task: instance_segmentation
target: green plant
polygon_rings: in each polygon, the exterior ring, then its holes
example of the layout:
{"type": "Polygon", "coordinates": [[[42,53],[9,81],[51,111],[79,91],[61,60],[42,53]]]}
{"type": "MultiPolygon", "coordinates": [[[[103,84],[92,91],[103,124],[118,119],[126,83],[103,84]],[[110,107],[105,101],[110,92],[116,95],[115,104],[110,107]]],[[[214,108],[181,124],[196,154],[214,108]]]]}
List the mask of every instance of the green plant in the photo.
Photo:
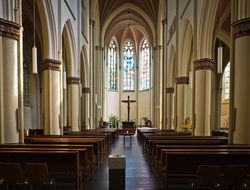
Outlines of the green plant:
{"type": "Polygon", "coordinates": [[[151,125],[151,121],[146,117],[142,117],[143,121],[144,121],[144,125],[147,126],[151,125]]]}
{"type": "Polygon", "coordinates": [[[109,124],[114,127],[118,126],[119,120],[118,116],[111,114],[112,115],[108,117],[109,124]]]}
{"type": "Polygon", "coordinates": [[[142,118],[145,123],[148,122],[148,118],[146,117],[142,117],[142,118]]]}

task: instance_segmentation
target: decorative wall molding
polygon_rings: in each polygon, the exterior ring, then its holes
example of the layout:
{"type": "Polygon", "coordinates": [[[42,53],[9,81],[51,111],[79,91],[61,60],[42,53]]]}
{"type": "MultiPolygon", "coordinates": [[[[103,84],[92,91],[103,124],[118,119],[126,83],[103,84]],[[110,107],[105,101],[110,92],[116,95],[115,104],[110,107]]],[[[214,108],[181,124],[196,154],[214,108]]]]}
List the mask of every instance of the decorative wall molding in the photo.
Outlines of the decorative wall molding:
{"type": "Polygon", "coordinates": [[[60,68],[61,62],[57,60],[49,59],[45,59],[45,60],[41,62],[42,66],[42,69],[45,70],[51,70],[60,71],[60,68]]]}
{"type": "Polygon", "coordinates": [[[0,36],[11,38],[17,40],[19,39],[20,31],[19,33],[20,27],[20,25],[16,23],[6,20],[0,18],[0,36]]]}
{"type": "Polygon", "coordinates": [[[88,87],[82,87],[82,91],[83,95],[85,93],[90,93],[90,88],[88,87]]]}
{"type": "Polygon", "coordinates": [[[215,69],[215,63],[212,59],[206,58],[202,59],[196,60],[194,62],[194,69],[195,71],[200,70],[209,70],[214,71],[215,69]]]}
{"type": "Polygon", "coordinates": [[[244,19],[237,21],[232,24],[233,28],[233,35],[234,39],[245,36],[249,36],[250,34],[250,18],[245,18],[247,19],[244,19]]]}
{"type": "Polygon", "coordinates": [[[179,84],[189,84],[189,77],[188,76],[184,76],[182,77],[178,77],[176,78],[176,82],[177,86],[179,84]]]}
{"type": "Polygon", "coordinates": [[[80,83],[80,78],[78,77],[74,77],[70,76],[68,77],[67,78],[67,84],[74,84],[79,85],[80,83]]]}
{"type": "Polygon", "coordinates": [[[174,93],[174,87],[169,87],[167,88],[166,89],[166,93],[174,93]]]}

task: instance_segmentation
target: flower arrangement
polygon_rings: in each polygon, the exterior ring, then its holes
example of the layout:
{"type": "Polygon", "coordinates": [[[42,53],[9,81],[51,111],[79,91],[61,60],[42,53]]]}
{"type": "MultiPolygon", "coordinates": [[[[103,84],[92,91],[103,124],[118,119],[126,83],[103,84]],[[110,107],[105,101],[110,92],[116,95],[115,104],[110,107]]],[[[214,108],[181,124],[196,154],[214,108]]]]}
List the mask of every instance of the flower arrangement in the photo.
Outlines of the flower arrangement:
{"type": "Polygon", "coordinates": [[[118,116],[111,114],[112,115],[108,117],[108,120],[111,127],[118,127],[119,120],[118,116]]]}

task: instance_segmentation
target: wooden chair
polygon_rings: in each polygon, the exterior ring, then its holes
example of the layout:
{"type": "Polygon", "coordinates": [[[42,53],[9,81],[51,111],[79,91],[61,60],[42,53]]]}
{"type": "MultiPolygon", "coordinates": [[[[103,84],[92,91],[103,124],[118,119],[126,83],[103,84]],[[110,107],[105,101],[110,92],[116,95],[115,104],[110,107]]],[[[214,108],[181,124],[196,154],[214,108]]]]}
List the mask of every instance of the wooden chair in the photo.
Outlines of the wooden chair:
{"type": "Polygon", "coordinates": [[[55,182],[53,178],[49,175],[48,168],[46,163],[26,163],[25,166],[25,170],[27,178],[31,188],[32,190],[34,185],[46,185],[50,186],[50,189],[55,189],[55,182]]]}
{"type": "Polygon", "coordinates": [[[220,166],[218,165],[199,165],[197,169],[196,176],[195,180],[191,183],[192,189],[215,189],[219,188],[220,184],[220,166]]]}
{"type": "Polygon", "coordinates": [[[247,177],[248,166],[246,165],[226,165],[224,169],[224,174],[222,180],[222,187],[226,189],[246,189],[247,187],[246,179],[247,177]]]}
{"type": "Polygon", "coordinates": [[[0,182],[2,189],[9,189],[10,186],[12,186],[15,188],[19,189],[21,188],[26,189],[28,183],[26,178],[24,176],[21,167],[20,163],[0,163],[0,182]]]}

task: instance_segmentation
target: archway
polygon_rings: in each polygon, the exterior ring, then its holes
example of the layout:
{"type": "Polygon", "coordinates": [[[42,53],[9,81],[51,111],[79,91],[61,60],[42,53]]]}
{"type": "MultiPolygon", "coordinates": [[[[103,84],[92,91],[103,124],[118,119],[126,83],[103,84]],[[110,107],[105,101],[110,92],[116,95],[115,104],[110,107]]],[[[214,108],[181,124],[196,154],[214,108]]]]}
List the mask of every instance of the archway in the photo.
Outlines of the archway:
{"type": "Polygon", "coordinates": [[[73,32],[70,20],[67,20],[64,26],[62,34],[62,49],[63,71],[64,75],[63,80],[64,85],[63,96],[63,101],[64,119],[63,123],[66,130],[78,131],[79,129],[79,111],[78,107],[79,83],[79,79],[76,75],[75,48],[75,43],[74,41],[73,32]]]}
{"type": "Polygon", "coordinates": [[[43,59],[43,52],[44,43],[49,43],[42,37],[43,31],[42,22],[38,13],[39,8],[37,4],[35,4],[35,8],[37,12],[37,14],[34,20],[33,15],[33,1],[29,0],[25,1],[22,1],[22,9],[23,17],[22,23],[24,28],[23,39],[23,49],[25,50],[23,53],[23,87],[24,95],[23,93],[24,101],[24,126],[26,130],[31,129],[38,129],[43,128],[44,124],[44,119],[42,119],[45,111],[44,108],[44,100],[42,99],[43,95],[42,96],[43,90],[43,78],[42,72],[43,74],[41,63],[43,59]],[[38,73],[33,75],[32,71],[32,53],[31,51],[34,44],[37,48],[37,61],[38,73]],[[35,29],[35,42],[34,39],[34,21],[36,22],[35,29]]]}

